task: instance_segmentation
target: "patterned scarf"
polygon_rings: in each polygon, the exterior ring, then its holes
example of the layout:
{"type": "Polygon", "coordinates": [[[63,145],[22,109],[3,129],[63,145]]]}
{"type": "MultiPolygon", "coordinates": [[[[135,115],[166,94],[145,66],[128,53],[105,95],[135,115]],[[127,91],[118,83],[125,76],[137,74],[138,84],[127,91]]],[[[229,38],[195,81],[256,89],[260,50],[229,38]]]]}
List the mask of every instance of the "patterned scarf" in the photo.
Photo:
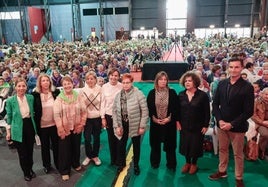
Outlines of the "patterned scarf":
{"type": "Polygon", "coordinates": [[[169,90],[168,88],[164,88],[166,89],[156,90],[155,95],[155,101],[157,116],[158,119],[163,119],[167,117],[169,96],[169,90]]]}

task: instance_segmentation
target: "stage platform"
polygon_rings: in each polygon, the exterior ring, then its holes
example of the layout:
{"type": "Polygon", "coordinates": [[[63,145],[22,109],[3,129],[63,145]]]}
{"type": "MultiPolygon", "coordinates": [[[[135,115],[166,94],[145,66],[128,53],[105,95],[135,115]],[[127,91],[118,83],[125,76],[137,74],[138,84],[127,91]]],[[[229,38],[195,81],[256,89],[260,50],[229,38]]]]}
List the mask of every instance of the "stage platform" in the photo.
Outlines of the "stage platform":
{"type": "Polygon", "coordinates": [[[168,75],[169,76],[169,80],[179,80],[182,75],[188,70],[188,63],[182,62],[175,62],[167,61],[169,62],[153,61],[146,61],[148,62],[144,63],[142,70],[142,80],[145,81],[150,80],[154,80],[157,73],[161,71],[165,71],[168,75]]]}

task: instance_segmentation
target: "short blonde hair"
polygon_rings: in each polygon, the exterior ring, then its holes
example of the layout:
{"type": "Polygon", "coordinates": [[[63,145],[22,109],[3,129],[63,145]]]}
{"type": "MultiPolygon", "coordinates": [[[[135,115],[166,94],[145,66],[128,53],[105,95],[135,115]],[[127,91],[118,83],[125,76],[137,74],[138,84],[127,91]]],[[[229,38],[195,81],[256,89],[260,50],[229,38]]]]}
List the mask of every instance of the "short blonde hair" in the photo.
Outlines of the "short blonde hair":
{"type": "Polygon", "coordinates": [[[86,80],[89,76],[93,76],[97,81],[97,76],[95,72],[94,71],[90,71],[86,73],[85,78],[86,80]]]}

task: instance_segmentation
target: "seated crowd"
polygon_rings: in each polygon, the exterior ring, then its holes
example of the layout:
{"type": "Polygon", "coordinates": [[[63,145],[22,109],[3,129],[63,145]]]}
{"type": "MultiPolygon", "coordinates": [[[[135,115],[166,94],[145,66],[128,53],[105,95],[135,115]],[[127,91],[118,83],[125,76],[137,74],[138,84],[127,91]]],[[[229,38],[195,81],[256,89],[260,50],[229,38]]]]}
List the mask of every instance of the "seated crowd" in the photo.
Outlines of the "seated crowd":
{"type": "MultiPolygon", "coordinates": [[[[171,44],[171,39],[158,39],[154,40],[138,40],[105,42],[89,47],[80,42],[51,43],[43,44],[14,44],[10,46],[0,47],[0,55],[1,59],[0,66],[0,96],[2,100],[16,97],[15,93],[22,99],[26,97],[29,103],[33,102],[33,108],[30,107],[27,111],[21,110],[22,124],[31,123],[37,128],[28,130],[40,136],[42,145],[48,145],[44,139],[48,136],[54,137],[58,135],[61,140],[55,140],[53,149],[54,163],[61,175],[63,180],[69,180],[71,166],[77,171],[81,171],[80,160],[80,152],[81,134],[84,129],[86,157],[82,164],[87,165],[91,162],[101,166],[101,161],[98,156],[100,143],[100,128],[107,128],[111,160],[111,165],[119,165],[118,172],[122,171],[125,165],[125,149],[127,137],[122,135],[125,128],[129,125],[129,133],[135,146],[134,157],[134,174],[139,175],[140,171],[138,163],[139,159],[139,151],[140,137],[144,132],[148,117],[152,113],[149,105],[149,115],[143,94],[132,88],[133,78],[128,73],[135,71],[148,59],[159,60],[171,44]],[[143,109],[142,114],[142,126],[132,135],[131,118],[126,108],[128,99],[135,106],[141,105],[143,109]],[[122,136],[124,141],[119,152],[113,143],[122,136]],[[30,121],[32,109],[39,110],[38,120],[30,121]],[[124,120],[122,126],[118,127],[113,124],[117,120],[124,120]],[[128,93],[139,98],[140,103],[129,98],[128,93]],[[116,151],[121,153],[119,164],[115,159],[116,151]],[[119,119],[112,119],[113,114],[119,115],[119,119]],[[48,113],[52,117],[46,117],[42,111],[48,113]],[[80,93],[74,92],[73,88],[80,89],[80,93]],[[118,108],[112,107],[115,99],[118,108]],[[80,105],[81,98],[86,105],[80,105]],[[65,158],[58,162],[58,157],[65,158]],[[65,154],[72,152],[68,158],[65,154]],[[57,119],[54,124],[53,116],[57,119]],[[114,133],[112,126],[116,129],[114,133]]],[[[256,124],[256,129],[260,135],[260,159],[264,159],[267,152],[268,117],[266,113],[268,91],[268,58],[267,37],[255,38],[235,38],[231,37],[223,38],[219,34],[207,39],[197,39],[192,34],[184,48],[184,59],[195,74],[190,74],[184,78],[192,79],[197,75],[201,81],[194,86],[208,94],[209,101],[213,101],[214,94],[220,81],[229,77],[228,66],[228,60],[233,56],[243,61],[244,68],[241,74],[242,78],[252,84],[256,100],[252,119],[256,124]]],[[[176,119],[171,114],[167,117],[162,119],[152,116],[153,124],[157,126],[154,133],[162,132],[158,125],[175,124],[176,119]]],[[[167,154],[168,168],[174,170],[176,166],[173,151],[177,148],[173,141],[166,143],[172,151],[167,154]]],[[[36,176],[31,167],[33,163],[21,164],[24,174],[24,180],[29,181],[36,176]]],[[[50,147],[42,148],[42,159],[45,173],[49,173],[51,169],[50,157],[46,154],[50,147]]],[[[163,72],[156,80],[155,84],[161,87],[161,81],[166,82],[159,97],[167,96],[167,85],[168,77],[163,72]]],[[[194,157],[191,165],[185,165],[183,172],[197,173],[196,158],[194,157]]],[[[27,162],[21,156],[25,145],[18,144],[20,137],[14,140],[19,150],[20,163],[27,162]]],[[[159,167],[159,157],[151,154],[151,165],[155,168],[159,167]]],[[[13,118],[12,107],[13,102],[9,102],[7,108],[7,116],[13,118]]],[[[166,115],[167,111],[162,111],[156,107],[158,103],[151,104],[154,110],[166,115]]],[[[159,155],[158,145],[162,142],[154,142],[154,153],[159,155]]],[[[158,102],[154,97],[161,92],[150,95],[151,102],[158,102]]],[[[212,115],[210,122],[211,126],[216,126],[212,115]]],[[[21,100],[18,104],[19,108],[25,108],[21,100]]],[[[201,132],[205,134],[206,126],[201,132]]],[[[174,94],[167,97],[175,98],[174,94]]],[[[176,107],[170,107],[176,112],[176,107]]],[[[14,123],[9,118],[8,123],[14,123]]],[[[173,138],[176,143],[176,134],[173,138]]],[[[34,141],[29,139],[30,144],[34,141]]],[[[197,154],[202,155],[200,150],[197,154]]],[[[190,158],[186,156],[186,160],[190,158]]]]}
{"type": "MultiPolygon", "coordinates": [[[[251,131],[246,134],[248,140],[252,138],[257,130],[260,134],[259,143],[260,141],[259,158],[264,159],[268,149],[266,141],[268,140],[267,135],[261,129],[267,129],[265,122],[266,118],[264,114],[260,114],[260,110],[259,106],[260,101],[265,103],[265,88],[268,87],[268,38],[266,33],[260,34],[257,32],[253,38],[237,38],[230,35],[226,38],[219,34],[217,34],[207,39],[200,39],[191,34],[187,41],[187,46],[184,46],[184,57],[190,68],[197,72],[200,75],[201,81],[199,88],[208,93],[212,101],[215,91],[219,81],[228,77],[228,59],[234,55],[243,60],[244,68],[241,73],[241,77],[252,84],[254,88],[254,92],[256,100],[253,117],[249,120],[250,124],[250,129],[256,129],[255,131],[251,131]]],[[[212,118],[211,122],[213,125],[214,121],[212,118]]],[[[265,111],[264,104],[262,109],[265,111]]]]}

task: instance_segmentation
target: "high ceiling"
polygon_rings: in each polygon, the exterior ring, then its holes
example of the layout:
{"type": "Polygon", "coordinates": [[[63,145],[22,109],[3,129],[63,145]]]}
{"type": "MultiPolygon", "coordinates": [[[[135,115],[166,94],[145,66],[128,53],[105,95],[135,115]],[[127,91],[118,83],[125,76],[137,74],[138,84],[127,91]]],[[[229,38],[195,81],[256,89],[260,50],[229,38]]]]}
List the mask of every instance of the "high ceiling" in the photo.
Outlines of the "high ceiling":
{"type": "MultiPolygon", "coordinates": [[[[11,6],[18,6],[18,2],[20,2],[21,5],[31,6],[38,5],[43,5],[46,1],[49,5],[70,4],[72,0],[11,0],[1,0],[0,3],[0,7],[11,6]]],[[[101,1],[101,2],[118,1],[127,1],[125,0],[73,0],[73,2],[82,3],[96,3],[101,1]]]]}

